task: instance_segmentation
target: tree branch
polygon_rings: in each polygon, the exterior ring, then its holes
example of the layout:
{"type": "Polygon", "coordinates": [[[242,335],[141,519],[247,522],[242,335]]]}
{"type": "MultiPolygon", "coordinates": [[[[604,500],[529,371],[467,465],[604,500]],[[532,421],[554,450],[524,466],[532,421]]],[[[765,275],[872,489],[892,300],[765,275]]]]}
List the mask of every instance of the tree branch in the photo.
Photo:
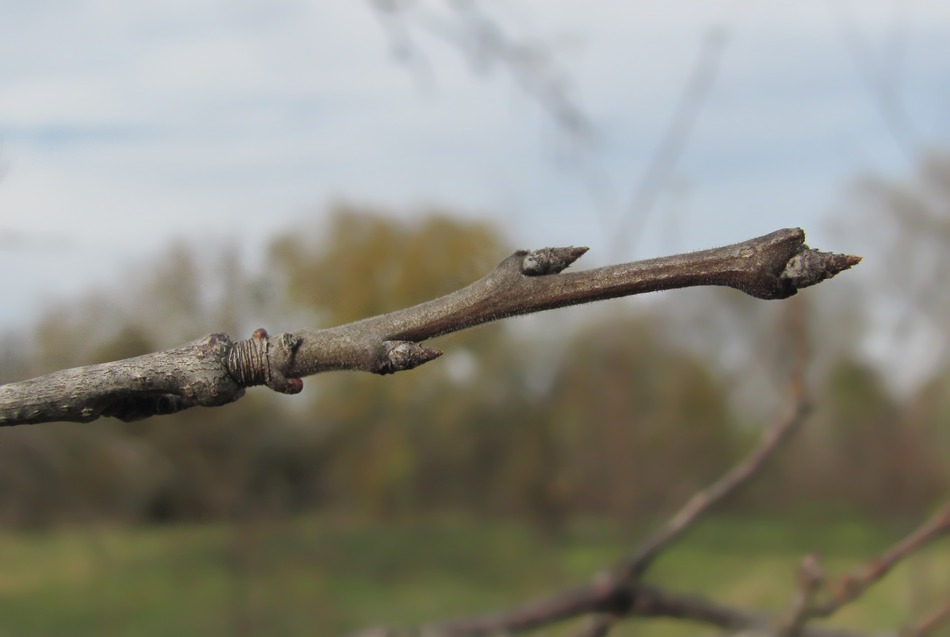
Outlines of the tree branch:
{"type": "MultiPolygon", "coordinates": [[[[701,596],[673,592],[641,584],[637,584],[624,590],[614,601],[625,607],[623,615],[627,617],[664,618],[692,621],[723,629],[731,634],[750,630],[753,634],[774,635],[774,617],[768,614],[754,612],[739,607],[712,601],[701,596]]],[[[482,625],[436,624],[413,628],[400,629],[379,626],[354,633],[348,637],[456,637],[480,635],[509,635],[539,626],[504,626],[497,622],[492,625],[483,620],[482,625]]],[[[863,633],[824,626],[808,625],[802,628],[802,637],[863,637],[863,633]]],[[[605,615],[595,618],[580,635],[603,635],[597,630],[608,629],[618,616],[605,611],[605,615]]]]}
{"type": "Polygon", "coordinates": [[[694,286],[729,286],[761,299],[783,299],[855,265],[860,258],[817,251],[806,247],[802,229],[784,229],[752,240],[720,248],[571,273],[561,272],[586,252],[586,248],[548,248],[532,252],[517,251],[486,277],[456,292],[410,308],[328,329],[306,329],[272,338],[261,328],[250,339],[234,342],[226,334],[213,334],[175,349],[121,361],[60,371],[36,379],[0,386],[0,425],[30,424],[61,420],[87,422],[106,415],[129,421],[197,406],[218,406],[239,399],[247,386],[264,385],[278,392],[292,394],[303,390],[301,377],[331,370],[356,370],[385,374],[411,369],[441,355],[440,351],[419,345],[421,341],[499,319],[588,302],[649,292],[694,286]]]}
{"type": "Polygon", "coordinates": [[[900,637],[926,637],[945,625],[950,619],[950,600],[947,600],[940,606],[934,609],[915,624],[900,632],[900,637]]]}
{"type": "Polygon", "coordinates": [[[777,632],[782,637],[799,637],[811,617],[810,612],[814,599],[825,580],[824,571],[819,561],[817,554],[813,552],[805,557],[798,570],[798,590],[787,617],[779,623],[777,632]]]}
{"type": "Polygon", "coordinates": [[[606,637],[610,631],[620,618],[616,615],[612,614],[598,614],[589,618],[589,622],[576,633],[574,637],[606,637]]]}
{"type": "Polygon", "coordinates": [[[677,513],[667,520],[663,527],[642,544],[632,556],[618,568],[618,577],[628,579],[639,578],[664,548],[680,537],[694,525],[699,518],[751,480],[774,455],[798,428],[808,411],[808,405],[804,395],[804,379],[797,373],[791,380],[789,390],[790,397],[787,413],[764,432],[759,444],[752,452],[713,483],[695,493],[677,513]]]}
{"type": "MultiPolygon", "coordinates": [[[[715,602],[693,595],[673,593],[650,587],[640,586],[632,615],[647,617],[662,617],[691,620],[719,627],[731,632],[748,631],[764,635],[772,635],[774,620],[772,616],[753,612],[740,608],[715,602]]],[[[801,634],[805,637],[855,637],[861,634],[846,630],[822,626],[809,625],[803,627],[801,634]]]]}
{"type": "Polygon", "coordinates": [[[950,502],[948,500],[934,516],[876,558],[870,561],[854,572],[829,582],[830,595],[828,599],[822,603],[814,605],[808,614],[813,617],[829,617],[842,607],[856,600],[869,588],[881,579],[901,561],[939,537],[950,532],[950,502]]]}
{"type": "MultiPolygon", "coordinates": [[[[725,608],[710,602],[701,602],[691,598],[681,598],[676,604],[664,605],[656,600],[670,600],[668,595],[657,597],[657,590],[640,586],[640,578],[659,552],[680,537],[714,506],[736,491],[760,470],[797,428],[807,411],[803,393],[801,366],[797,366],[790,384],[790,404],[786,412],[764,431],[759,443],[746,457],[709,486],[699,491],[653,535],[646,540],[631,556],[610,570],[595,577],[594,581],[508,611],[452,620],[428,625],[411,634],[444,637],[484,637],[490,635],[507,635],[528,631],[570,619],[592,614],[593,618],[587,629],[588,634],[605,634],[617,619],[634,616],[664,616],[688,618],[731,629],[760,628],[769,624],[771,618],[746,613],[735,608],[724,614],[715,609],[725,608]]],[[[400,635],[399,631],[378,633],[382,635],[400,635]]],[[[377,634],[367,631],[360,637],[377,634]]]]}
{"type": "MultiPolygon", "coordinates": [[[[878,582],[901,561],[937,538],[950,532],[950,502],[946,502],[934,516],[876,558],[872,559],[855,571],[830,581],[826,577],[815,553],[804,558],[798,574],[799,591],[786,618],[779,623],[777,633],[784,637],[798,637],[807,633],[807,623],[816,618],[828,618],[845,606],[857,600],[872,586],[878,582]]],[[[950,602],[946,605],[936,610],[918,624],[901,632],[902,637],[927,634],[950,616],[950,602]]]]}

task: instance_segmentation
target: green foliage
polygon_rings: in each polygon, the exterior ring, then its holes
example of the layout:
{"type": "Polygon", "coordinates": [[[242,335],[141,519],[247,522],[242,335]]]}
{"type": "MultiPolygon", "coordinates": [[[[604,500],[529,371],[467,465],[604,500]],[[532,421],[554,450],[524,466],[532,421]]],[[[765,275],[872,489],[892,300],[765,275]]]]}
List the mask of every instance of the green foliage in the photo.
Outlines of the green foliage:
{"type": "MultiPolygon", "coordinates": [[[[459,518],[381,526],[327,516],[141,530],[88,528],[26,535],[0,534],[0,561],[5,565],[0,584],[0,633],[25,637],[59,635],[195,635],[336,635],[383,622],[398,625],[509,607],[513,599],[527,599],[575,585],[628,551],[636,540],[614,524],[592,521],[568,528],[562,538],[553,541],[520,524],[459,518]]],[[[662,557],[651,573],[653,583],[767,610],[786,607],[794,592],[794,570],[804,554],[818,548],[829,571],[837,575],[897,539],[897,532],[884,532],[860,519],[789,520],[744,517],[707,520],[688,538],[662,557]]],[[[939,601],[933,596],[947,585],[950,555],[945,548],[923,554],[902,565],[834,625],[878,630],[895,628],[939,601]]],[[[616,634],[667,637],[695,634],[697,626],[654,620],[621,623],[616,634]]],[[[576,627],[567,623],[551,634],[572,634],[576,627]]]]}

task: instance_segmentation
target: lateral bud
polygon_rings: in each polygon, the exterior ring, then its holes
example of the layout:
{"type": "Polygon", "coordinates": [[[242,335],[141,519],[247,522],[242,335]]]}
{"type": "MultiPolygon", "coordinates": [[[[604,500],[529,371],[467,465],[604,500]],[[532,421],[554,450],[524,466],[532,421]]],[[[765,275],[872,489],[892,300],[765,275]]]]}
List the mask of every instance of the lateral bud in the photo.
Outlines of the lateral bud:
{"type": "Polygon", "coordinates": [[[560,273],[588,251],[588,247],[572,247],[545,248],[529,252],[524,256],[521,269],[522,273],[529,276],[536,276],[560,273]]]}
{"type": "Polygon", "coordinates": [[[382,355],[376,373],[384,375],[412,369],[441,356],[443,351],[425,347],[413,341],[384,341],[382,349],[382,355]]]}

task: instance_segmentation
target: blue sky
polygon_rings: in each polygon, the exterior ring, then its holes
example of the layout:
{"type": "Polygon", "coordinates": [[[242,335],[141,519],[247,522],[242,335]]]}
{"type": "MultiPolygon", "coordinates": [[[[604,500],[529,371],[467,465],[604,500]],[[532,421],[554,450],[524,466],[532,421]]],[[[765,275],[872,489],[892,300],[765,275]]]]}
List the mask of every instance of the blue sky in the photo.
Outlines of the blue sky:
{"type": "Polygon", "coordinates": [[[549,43],[555,73],[586,115],[594,133],[583,143],[558,127],[538,100],[525,92],[504,64],[475,65],[460,46],[432,33],[459,27],[444,0],[407,2],[408,16],[388,23],[367,2],[87,0],[21,2],[0,0],[0,168],[0,266],[7,273],[0,328],[27,324],[50,300],[119,281],[130,264],[145,262],[178,237],[239,240],[252,264],[271,233],[297,225],[317,225],[330,203],[346,200],[376,204],[406,216],[432,204],[495,219],[519,246],[590,245],[589,265],[709,247],[789,226],[805,226],[812,245],[862,253],[859,232],[848,246],[829,232],[828,216],[844,214],[848,183],[869,172],[900,177],[913,169],[907,148],[947,147],[950,132],[950,3],[941,0],[760,2],[677,0],[667,2],[511,0],[480,3],[516,41],[549,43]],[[711,28],[726,35],[717,72],[679,162],[647,220],[623,223],[635,187],[661,139],[711,28]],[[909,122],[902,141],[892,133],[869,86],[883,81],[909,122]],[[393,53],[405,34],[411,56],[401,63],[393,53]],[[636,235],[618,245],[615,236],[621,227],[636,235]]]}

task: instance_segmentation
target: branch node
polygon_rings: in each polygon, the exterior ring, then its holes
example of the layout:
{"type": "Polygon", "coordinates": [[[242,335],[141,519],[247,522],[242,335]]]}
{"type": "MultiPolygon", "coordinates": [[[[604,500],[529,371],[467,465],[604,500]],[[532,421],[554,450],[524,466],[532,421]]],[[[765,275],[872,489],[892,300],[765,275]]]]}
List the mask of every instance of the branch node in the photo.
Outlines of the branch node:
{"type": "Polygon", "coordinates": [[[813,551],[804,558],[797,571],[797,584],[798,592],[787,616],[778,623],[776,633],[781,637],[800,637],[807,623],[814,614],[814,599],[819,589],[825,583],[825,574],[817,553],[813,551]]]}
{"type": "Polygon", "coordinates": [[[287,376],[284,371],[290,369],[297,349],[301,342],[300,337],[285,333],[278,336],[273,344],[265,328],[257,328],[249,339],[235,342],[227,356],[227,369],[232,378],[243,387],[263,385],[281,393],[294,394],[302,392],[303,384],[300,378],[287,376]]]}
{"type": "Polygon", "coordinates": [[[243,387],[247,387],[266,384],[269,376],[269,369],[267,359],[268,345],[267,332],[262,328],[257,328],[250,339],[237,341],[233,343],[226,360],[227,369],[233,380],[243,387]]]}
{"type": "Polygon", "coordinates": [[[522,273],[529,276],[536,276],[560,273],[588,251],[588,247],[572,247],[545,248],[529,252],[524,257],[521,268],[522,273]]]}
{"type": "Polygon", "coordinates": [[[443,351],[425,347],[413,341],[384,341],[382,345],[382,355],[378,363],[376,374],[384,375],[412,369],[441,356],[443,351]]]}
{"type": "Polygon", "coordinates": [[[297,350],[303,341],[300,337],[289,333],[282,333],[277,337],[274,349],[268,358],[269,364],[269,376],[266,386],[275,391],[286,394],[296,394],[301,392],[303,388],[303,382],[301,378],[287,375],[285,370],[291,370],[297,350]]]}

